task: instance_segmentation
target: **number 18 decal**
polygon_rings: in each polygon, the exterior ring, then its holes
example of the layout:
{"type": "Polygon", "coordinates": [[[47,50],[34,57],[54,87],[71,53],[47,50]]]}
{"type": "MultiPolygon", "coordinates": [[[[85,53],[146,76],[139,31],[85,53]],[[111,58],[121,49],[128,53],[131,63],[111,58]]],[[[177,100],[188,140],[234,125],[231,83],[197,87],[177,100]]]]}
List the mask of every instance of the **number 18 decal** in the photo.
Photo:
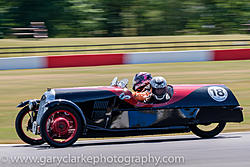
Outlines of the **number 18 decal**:
{"type": "Polygon", "coordinates": [[[208,93],[210,96],[212,98],[216,101],[221,102],[226,100],[228,96],[228,92],[226,91],[227,90],[221,87],[213,86],[214,87],[209,87],[208,89],[208,93]]]}

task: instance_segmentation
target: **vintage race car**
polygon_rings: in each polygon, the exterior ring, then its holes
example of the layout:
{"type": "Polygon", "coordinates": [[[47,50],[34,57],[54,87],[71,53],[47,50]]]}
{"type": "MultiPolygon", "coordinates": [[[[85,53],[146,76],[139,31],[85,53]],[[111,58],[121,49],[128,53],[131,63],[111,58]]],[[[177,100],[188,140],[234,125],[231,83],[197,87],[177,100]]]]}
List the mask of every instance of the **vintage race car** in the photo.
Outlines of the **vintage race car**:
{"type": "Polygon", "coordinates": [[[115,77],[110,86],[69,88],[48,89],[42,96],[40,100],[28,100],[19,104],[17,107],[22,107],[16,119],[16,132],[23,141],[32,145],[39,145],[45,142],[54,147],[64,147],[72,145],[80,137],[97,137],[138,135],[153,134],[160,134],[192,131],[195,134],[203,138],[210,138],[219,134],[224,128],[227,122],[239,122],[243,121],[243,117],[242,108],[229,88],[224,85],[211,84],[181,85],[168,85],[168,93],[171,97],[168,102],[157,104],[148,104],[137,101],[127,87],[128,80],[126,79],[119,81],[115,77]]]}

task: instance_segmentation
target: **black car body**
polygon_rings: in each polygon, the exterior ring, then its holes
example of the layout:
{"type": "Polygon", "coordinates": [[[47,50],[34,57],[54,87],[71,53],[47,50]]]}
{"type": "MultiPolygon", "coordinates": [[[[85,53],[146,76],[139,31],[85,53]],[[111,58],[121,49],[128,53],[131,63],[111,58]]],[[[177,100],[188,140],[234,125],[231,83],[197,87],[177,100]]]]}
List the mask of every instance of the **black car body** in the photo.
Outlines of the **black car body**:
{"type": "Polygon", "coordinates": [[[41,100],[29,100],[20,104],[17,106],[26,108],[26,114],[31,112],[32,118],[29,120],[27,129],[40,138],[27,140],[23,134],[24,130],[20,130],[20,120],[24,116],[19,116],[16,122],[16,126],[18,134],[24,141],[30,144],[40,144],[46,141],[51,145],[57,147],[64,147],[72,144],[80,137],[91,137],[120,136],[150,134],[157,134],[177,132],[187,132],[191,130],[197,135],[201,137],[212,137],[220,133],[225,126],[226,122],[239,122],[243,121],[242,108],[229,88],[224,85],[211,84],[201,85],[169,85],[168,88],[171,99],[165,103],[155,104],[149,104],[137,101],[126,87],[127,81],[118,82],[116,78],[110,86],[72,88],[48,89],[42,96],[41,100]],[[211,130],[207,131],[200,129],[198,125],[208,126],[217,122],[217,126],[211,130]]]}

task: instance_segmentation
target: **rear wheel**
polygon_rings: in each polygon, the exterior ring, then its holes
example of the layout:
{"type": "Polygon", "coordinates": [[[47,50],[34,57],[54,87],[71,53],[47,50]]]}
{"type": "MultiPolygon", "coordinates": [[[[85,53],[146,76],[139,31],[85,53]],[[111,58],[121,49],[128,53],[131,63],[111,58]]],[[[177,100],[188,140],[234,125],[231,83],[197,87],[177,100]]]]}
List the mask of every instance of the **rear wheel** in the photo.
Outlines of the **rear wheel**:
{"type": "Polygon", "coordinates": [[[196,135],[202,138],[211,138],[219,134],[224,128],[226,124],[225,122],[222,122],[218,123],[205,124],[191,125],[189,126],[192,132],[196,135]]]}
{"type": "Polygon", "coordinates": [[[30,111],[28,106],[26,106],[19,112],[16,118],[15,125],[16,131],[19,137],[26,143],[33,145],[40,145],[44,143],[45,142],[40,135],[36,135],[32,133],[32,120],[31,118],[33,113],[33,121],[35,121],[36,117],[36,115],[34,115],[34,112],[30,111]]]}
{"type": "Polygon", "coordinates": [[[82,131],[82,125],[80,117],[77,112],[73,109],[67,106],[57,106],[57,107],[50,109],[46,111],[41,120],[41,124],[40,128],[41,134],[44,140],[50,145],[54,147],[66,147],[71,145],[76,142],[78,138],[82,131]]]}

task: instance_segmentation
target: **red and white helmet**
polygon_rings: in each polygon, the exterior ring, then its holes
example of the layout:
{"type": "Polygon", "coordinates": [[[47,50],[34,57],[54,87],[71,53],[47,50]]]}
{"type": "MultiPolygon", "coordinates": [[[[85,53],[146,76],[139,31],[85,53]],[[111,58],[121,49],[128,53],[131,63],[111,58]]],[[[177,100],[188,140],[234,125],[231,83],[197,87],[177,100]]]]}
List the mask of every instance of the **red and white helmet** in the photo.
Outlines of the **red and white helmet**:
{"type": "Polygon", "coordinates": [[[142,91],[145,87],[146,86],[149,84],[152,78],[151,74],[146,72],[141,72],[137,73],[134,77],[133,82],[133,90],[136,91],[142,91]]]}

